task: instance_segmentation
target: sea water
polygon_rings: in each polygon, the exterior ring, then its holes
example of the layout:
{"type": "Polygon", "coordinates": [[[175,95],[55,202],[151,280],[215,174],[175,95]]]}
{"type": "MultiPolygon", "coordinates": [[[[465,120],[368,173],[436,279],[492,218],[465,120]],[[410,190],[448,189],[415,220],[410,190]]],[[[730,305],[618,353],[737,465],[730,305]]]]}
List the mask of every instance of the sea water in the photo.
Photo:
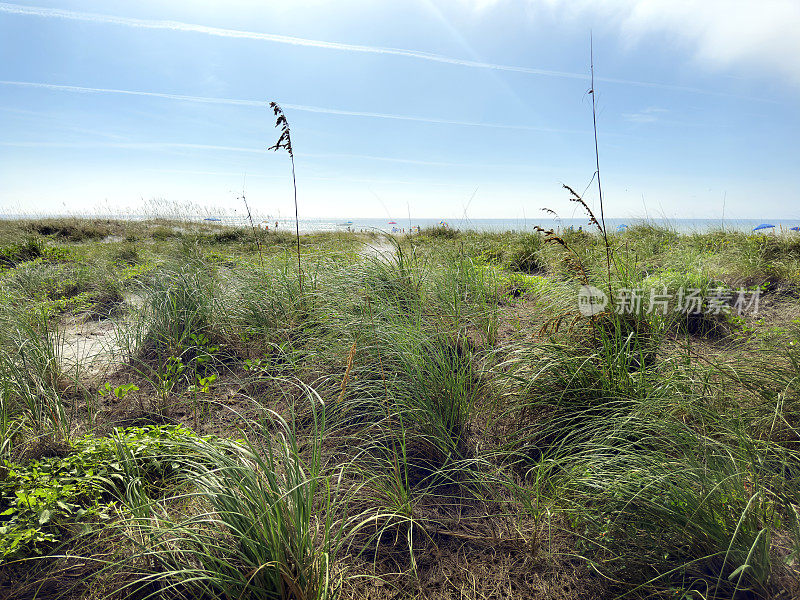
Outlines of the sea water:
{"type": "MultiPolygon", "coordinates": [[[[386,233],[407,233],[415,228],[446,227],[462,231],[497,232],[533,232],[538,227],[560,231],[571,228],[575,230],[581,228],[587,231],[597,230],[584,219],[522,218],[470,219],[442,219],[397,217],[393,218],[362,218],[345,216],[337,218],[300,218],[298,227],[302,233],[333,231],[378,231],[386,233]]],[[[775,229],[766,229],[759,231],[766,234],[785,232],[800,235],[800,232],[791,232],[791,228],[800,226],[800,219],[767,219],[763,220],[747,219],[675,219],[655,218],[645,219],[605,218],[606,229],[610,232],[621,231],[628,227],[645,224],[668,229],[681,233],[703,232],[722,230],[749,232],[759,225],[766,224],[774,225],[775,229]]],[[[170,219],[191,222],[205,222],[233,226],[250,226],[250,221],[245,215],[170,215],[170,219]]],[[[294,219],[267,217],[254,217],[253,225],[274,231],[276,221],[278,231],[295,231],[294,219]]],[[[153,215],[127,213],[123,215],[104,214],[100,215],[81,214],[80,218],[95,218],[129,220],[144,220],[157,217],[153,215]]],[[[0,218],[9,219],[75,217],[78,215],[48,215],[0,214],[0,218]]]]}

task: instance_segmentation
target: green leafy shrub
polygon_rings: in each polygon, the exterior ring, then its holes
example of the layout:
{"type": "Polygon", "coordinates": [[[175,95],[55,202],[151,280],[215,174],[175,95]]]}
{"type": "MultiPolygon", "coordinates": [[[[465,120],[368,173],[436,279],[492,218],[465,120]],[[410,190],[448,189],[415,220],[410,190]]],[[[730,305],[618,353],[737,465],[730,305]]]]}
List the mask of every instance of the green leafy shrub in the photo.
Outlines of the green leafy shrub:
{"type": "Polygon", "coordinates": [[[24,464],[3,461],[0,465],[0,562],[43,553],[68,537],[78,524],[88,528],[90,520],[110,520],[115,512],[115,490],[123,489],[133,470],[152,489],[161,486],[181,468],[181,458],[169,452],[169,442],[194,437],[193,431],[177,426],[117,429],[110,437],[85,436],[74,443],[71,452],[63,457],[44,458],[24,464]]]}

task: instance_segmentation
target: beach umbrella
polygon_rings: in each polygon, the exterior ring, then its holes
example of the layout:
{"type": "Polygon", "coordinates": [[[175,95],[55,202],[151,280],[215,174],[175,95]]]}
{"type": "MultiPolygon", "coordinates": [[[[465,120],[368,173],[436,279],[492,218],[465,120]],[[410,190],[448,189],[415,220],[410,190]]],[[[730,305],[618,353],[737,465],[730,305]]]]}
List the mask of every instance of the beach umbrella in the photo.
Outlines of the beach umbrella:
{"type": "Polygon", "coordinates": [[[395,225],[398,223],[394,221],[389,221],[388,224],[392,224],[395,225]]]}
{"type": "Polygon", "coordinates": [[[625,224],[621,224],[617,227],[617,231],[622,231],[627,229],[629,227],[625,224]]]}
{"type": "Polygon", "coordinates": [[[800,227],[799,226],[796,226],[789,229],[792,231],[800,231],[800,227]]]}
{"type": "Polygon", "coordinates": [[[447,228],[448,226],[447,222],[442,220],[441,222],[440,220],[439,226],[447,228]]]}
{"type": "Polygon", "coordinates": [[[775,226],[776,225],[768,224],[760,224],[753,229],[753,231],[756,231],[765,229],[774,228],[775,226]]]}

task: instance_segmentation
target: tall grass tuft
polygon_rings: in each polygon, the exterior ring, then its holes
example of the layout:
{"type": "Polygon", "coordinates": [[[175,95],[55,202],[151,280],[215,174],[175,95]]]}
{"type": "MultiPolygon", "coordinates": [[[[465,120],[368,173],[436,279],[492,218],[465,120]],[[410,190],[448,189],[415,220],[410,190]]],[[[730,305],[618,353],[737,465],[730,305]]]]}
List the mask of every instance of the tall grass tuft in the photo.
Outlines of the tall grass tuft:
{"type": "Polygon", "coordinates": [[[165,362],[169,357],[180,357],[189,346],[192,334],[211,334],[216,293],[216,284],[208,273],[190,265],[160,271],[142,290],[145,301],[125,340],[125,345],[130,355],[138,361],[156,364],[165,362]]]}
{"type": "Polygon", "coordinates": [[[37,435],[54,434],[57,438],[66,439],[69,434],[70,418],[61,397],[68,384],[59,359],[60,350],[63,345],[63,331],[46,311],[28,311],[21,307],[3,306],[0,312],[0,393],[2,400],[3,421],[22,415],[24,425],[29,428],[37,435]]]}
{"type": "Polygon", "coordinates": [[[129,592],[152,597],[211,597],[313,600],[335,597],[340,575],[335,566],[342,533],[334,518],[340,500],[332,489],[330,475],[323,472],[320,441],[325,431],[324,409],[319,398],[309,391],[307,399],[313,407],[315,436],[310,439],[310,446],[303,445],[297,440],[292,423],[272,413],[267,420],[274,436],[263,437],[266,431],[255,433],[260,441],[212,441],[195,438],[176,443],[172,450],[186,464],[185,477],[187,492],[174,499],[188,504],[190,515],[180,521],[171,519],[159,509],[160,503],[151,503],[143,514],[141,506],[117,528],[136,549],[133,555],[115,567],[137,573],[127,587],[129,592]]]}

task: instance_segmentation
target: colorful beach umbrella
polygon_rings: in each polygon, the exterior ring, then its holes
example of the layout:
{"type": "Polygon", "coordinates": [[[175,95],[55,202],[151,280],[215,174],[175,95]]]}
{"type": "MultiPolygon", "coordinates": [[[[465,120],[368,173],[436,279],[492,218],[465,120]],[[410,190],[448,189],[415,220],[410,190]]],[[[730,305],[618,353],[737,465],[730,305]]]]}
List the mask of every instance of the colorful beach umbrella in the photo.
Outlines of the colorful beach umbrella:
{"type": "Polygon", "coordinates": [[[394,221],[389,221],[388,224],[392,224],[396,225],[398,223],[394,221]]]}
{"type": "Polygon", "coordinates": [[[618,231],[626,230],[629,227],[625,224],[619,224],[617,228],[618,231]]]}
{"type": "Polygon", "coordinates": [[[753,231],[756,231],[765,229],[774,228],[775,226],[776,225],[768,224],[760,224],[753,229],[753,231]]]}

